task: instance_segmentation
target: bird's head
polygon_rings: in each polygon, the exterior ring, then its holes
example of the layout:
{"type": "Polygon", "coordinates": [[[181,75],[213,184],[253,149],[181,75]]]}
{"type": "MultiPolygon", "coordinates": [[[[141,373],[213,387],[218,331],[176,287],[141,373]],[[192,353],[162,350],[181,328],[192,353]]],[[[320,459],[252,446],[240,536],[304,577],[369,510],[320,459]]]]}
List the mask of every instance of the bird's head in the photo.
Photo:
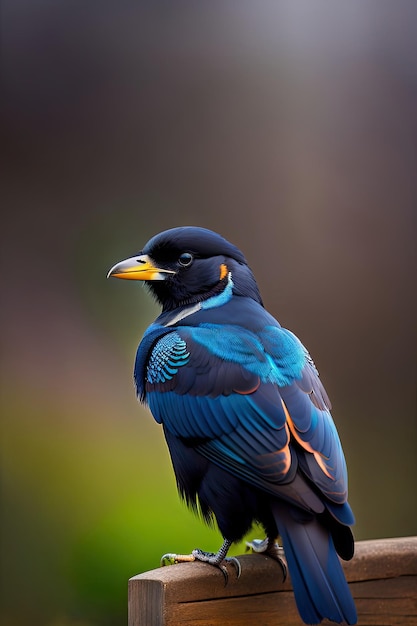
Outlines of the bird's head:
{"type": "Polygon", "coordinates": [[[201,227],[178,227],[163,232],[151,238],[138,254],[118,263],[111,268],[107,275],[119,278],[145,281],[166,312],[180,306],[201,302],[221,293],[227,288],[232,286],[234,295],[248,296],[262,304],[256,281],[241,251],[217,233],[201,227]]]}

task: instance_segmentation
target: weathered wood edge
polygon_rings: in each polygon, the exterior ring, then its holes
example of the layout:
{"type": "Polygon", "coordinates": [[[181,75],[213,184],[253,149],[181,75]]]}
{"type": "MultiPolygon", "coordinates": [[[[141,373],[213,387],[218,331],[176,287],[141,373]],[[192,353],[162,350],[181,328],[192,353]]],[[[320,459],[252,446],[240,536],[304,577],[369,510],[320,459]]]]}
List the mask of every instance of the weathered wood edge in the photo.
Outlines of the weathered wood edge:
{"type": "MultiPolygon", "coordinates": [[[[132,577],[129,581],[129,597],[138,591],[138,587],[142,586],[142,590],[148,598],[158,599],[160,606],[165,602],[175,601],[176,603],[227,598],[290,590],[291,584],[289,577],[283,582],[282,570],[279,564],[270,558],[261,555],[251,554],[238,557],[242,567],[242,576],[237,580],[233,567],[228,565],[229,581],[226,587],[221,572],[202,563],[188,563],[155,569],[132,577]]],[[[342,562],[348,583],[372,580],[377,580],[409,575],[417,575],[417,536],[409,537],[361,541],[356,543],[354,558],[349,562],[342,562]]]]}

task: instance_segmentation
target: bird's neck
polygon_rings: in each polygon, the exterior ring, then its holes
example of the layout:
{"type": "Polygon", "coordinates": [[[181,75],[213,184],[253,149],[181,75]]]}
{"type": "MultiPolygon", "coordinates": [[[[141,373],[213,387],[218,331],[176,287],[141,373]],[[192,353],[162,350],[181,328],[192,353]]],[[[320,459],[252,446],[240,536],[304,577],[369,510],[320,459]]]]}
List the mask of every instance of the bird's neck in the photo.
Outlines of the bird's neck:
{"type": "MultiPolygon", "coordinates": [[[[210,306],[219,306],[227,301],[233,294],[233,282],[230,274],[222,279],[210,289],[200,293],[196,293],[178,298],[178,294],[174,299],[170,294],[166,294],[162,299],[157,296],[162,305],[162,312],[172,311],[175,309],[197,305],[201,305],[201,308],[210,308],[210,306]]],[[[157,290],[161,285],[155,285],[157,290]]]]}
{"type": "Polygon", "coordinates": [[[162,306],[162,314],[186,307],[200,305],[200,308],[207,309],[221,306],[227,302],[233,296],[239,296],[248,297],[254,300],[263,306],[263,304],[256,281],[250,268],[246,265],[235,263],[230,263],[229,270],[227,274],[211,287],[191,294],[184,290],[183,292],[179,291],[177,285],[174,293],[171,287],[169,281],[149,282],[148,285],[156,298],[162,306]]]}

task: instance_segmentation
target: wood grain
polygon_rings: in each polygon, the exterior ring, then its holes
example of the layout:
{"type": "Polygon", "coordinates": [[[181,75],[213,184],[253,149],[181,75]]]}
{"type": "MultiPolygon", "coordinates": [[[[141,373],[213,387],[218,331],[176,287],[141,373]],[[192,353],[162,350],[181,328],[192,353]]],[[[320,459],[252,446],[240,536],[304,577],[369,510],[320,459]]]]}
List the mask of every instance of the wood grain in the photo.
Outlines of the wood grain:
{"type": "MultiPolygon", "coordinates": [[[[247,626],[255,624],[262,626],[300,626],[302,622],[296,608],[289,577],[284,582],[280,565],[268,557],[256,554],[238,556],[242,567],[241,577],[237,580],[233,566],[228,565],[229,581],[225,586],[222,572],[202,563],[186,563],[157,569],[135,576],[129,580],[129,626],[230,626],[247,626]]],[[[343,562],[344,570],[357,606],[359,625],[398,626],[402,625],[417,626],[417,537],[399,538],[357,542],[355,556],[350,562],[343,562]]]]}

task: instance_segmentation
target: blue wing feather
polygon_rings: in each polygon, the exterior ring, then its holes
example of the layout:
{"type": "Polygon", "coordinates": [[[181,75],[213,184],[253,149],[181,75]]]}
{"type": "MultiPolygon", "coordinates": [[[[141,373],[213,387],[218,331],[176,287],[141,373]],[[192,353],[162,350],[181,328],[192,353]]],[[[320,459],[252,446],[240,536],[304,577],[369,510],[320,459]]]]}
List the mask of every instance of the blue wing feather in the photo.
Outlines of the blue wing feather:
{"type": "Polygon", "coordinates": [[[290,427],[292,434],[304,451],[299,454],[302,469],[316,485],[329,499],[340,504],[347,500],[347,472],[345,460],[339,437],[330,412],[326,409],[318,409],[311,400],[310,395],[302,391],[296,383],[280,390],[282,396],[290,417],[290,427]]]}
{"type": "Polygon", "coordinates": [[[282,484],[292,480],[299,464],[304,473],[333,503],[344,504],[347,496],[347,478],[345,461],[339,438],[329,411],[329,401],[308,352],[295,335],[277,325],[265,324],[257,333],[239,326],[204,323],[197,326],[151,327],[150,336],[156,337],[146,355],[139,346],[135,377],[144,376],[146,398],[154,417],[176,436],[201,441],[201,453],[225,467],[230,467],[240,475],[251,476],[251,481],[264,488],[267,483],[282,484]],[[295,452],[289,445],[289,432],[298,445],[295,452]]]}
{"type": "Polygon", "coordinates": [[[258,334],[239,326],[223,324],[222,325],[205,323],[195,327],[191,327],[187,329],[193,341],[205,347],[208,352],[223,361],[241,364],[247,370],[259,376],[262,382],[272,382],[280,386],[287,384],[300,376],[305,362],[305,356],[303,347],[293,334],[278,326],[267,326],[258,334]]]}

